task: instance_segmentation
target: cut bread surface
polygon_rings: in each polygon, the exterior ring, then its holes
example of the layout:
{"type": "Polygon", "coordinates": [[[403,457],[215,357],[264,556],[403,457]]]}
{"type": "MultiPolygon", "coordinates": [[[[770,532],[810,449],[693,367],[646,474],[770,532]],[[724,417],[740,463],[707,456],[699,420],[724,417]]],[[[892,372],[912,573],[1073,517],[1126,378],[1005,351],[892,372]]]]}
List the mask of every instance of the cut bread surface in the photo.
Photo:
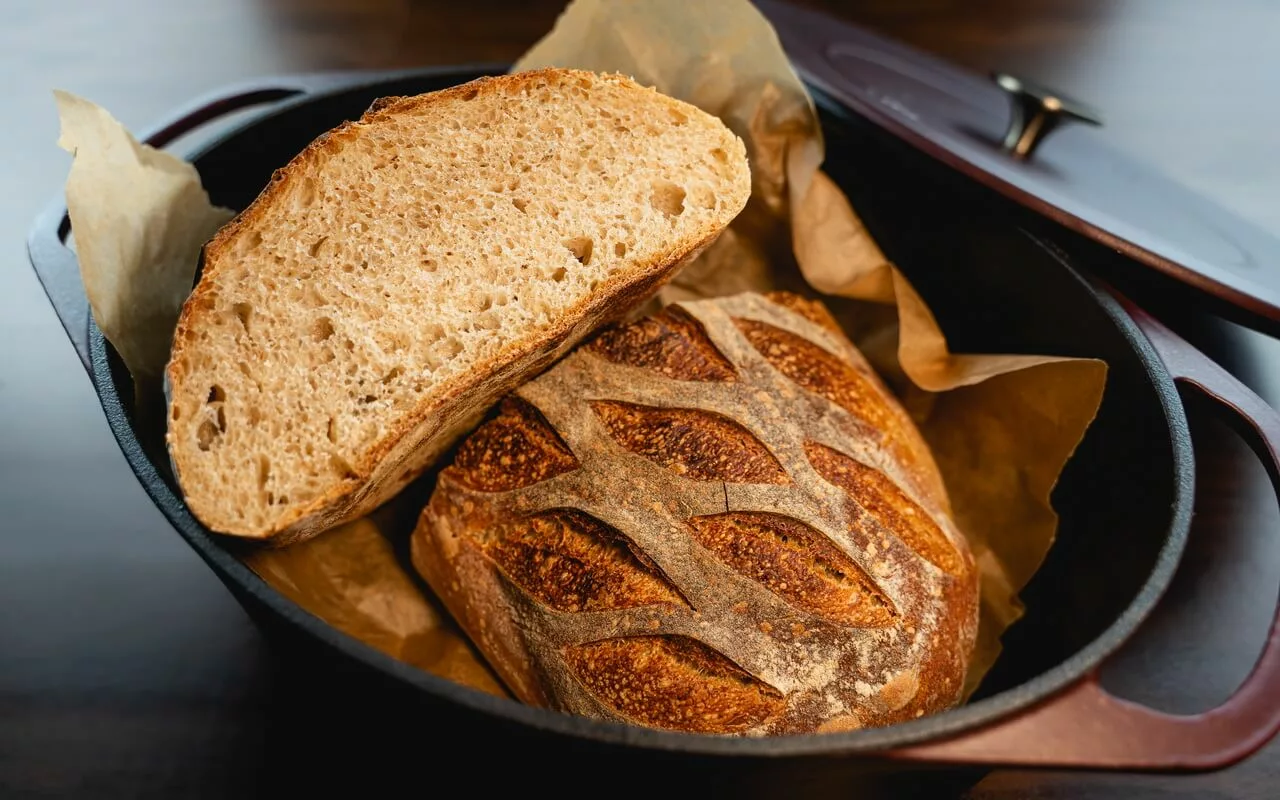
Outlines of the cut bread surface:
{"type": "Polygon", "coordinates": [[[509,388],[543,367],[582,337],[652,295],[680,264],[708,245],[745,205],[751,184],[743,144],[717,118],[620,77],[568,70],[542,70],[486,79],[432,94],[379,101],[362,119],[326,133],[279,173],[259,198],[207,245],[204,274],[180,317],[168,372],[171,396],[167,441],[187,505],[206,526],[221,533],[289,541],[307,537],[377,506],[428,464],[509,388]]]}

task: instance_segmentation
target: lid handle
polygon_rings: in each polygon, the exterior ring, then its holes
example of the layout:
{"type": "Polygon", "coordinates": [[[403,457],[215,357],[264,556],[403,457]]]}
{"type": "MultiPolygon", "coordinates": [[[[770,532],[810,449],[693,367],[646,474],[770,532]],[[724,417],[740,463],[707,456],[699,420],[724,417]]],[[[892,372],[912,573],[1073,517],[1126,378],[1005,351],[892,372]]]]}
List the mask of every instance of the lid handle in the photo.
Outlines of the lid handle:
{"type": "Polygon", "coordinates": [[[1064,97],[1060,94],[1005,73],[995,73],[992,77],[998,86],[1009,96],[1011,103],[1011,119],[1002,144],[1003,149],[1019,160],[1028,160],[1045,138],[1064,122],[1076,121],[1097,126],[1103,125],[1098,113],[1082,104],[1064,97]]]}

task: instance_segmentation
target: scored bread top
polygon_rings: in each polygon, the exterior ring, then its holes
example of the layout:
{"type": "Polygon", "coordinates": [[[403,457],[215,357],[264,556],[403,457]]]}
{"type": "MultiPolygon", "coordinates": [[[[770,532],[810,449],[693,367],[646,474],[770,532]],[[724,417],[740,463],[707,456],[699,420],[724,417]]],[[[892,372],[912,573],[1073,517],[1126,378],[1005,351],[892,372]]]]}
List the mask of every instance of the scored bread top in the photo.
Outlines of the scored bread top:
{"type": "Polygon", "coordinates": [[[751,187],[744,146],[717,118],[619,76],[550,69],[484,79],[437,93],[379,101],[362,118],[323,135],[275,176],[259,198],[207,245],[202,278],[182,310],[167,375],[170,386],[169,449],[187,505],[207,527],[223,533],[293,542],[369,510],[399,489],[518,381],[548,364],[586,334],[652,295],[678,266],[706,247],[745,205],[751,187]]]}
{"type": "Polygon", "coordinates": [[[610,328],[505,400],[495,417],[462,442],[453,463],[442,471],[412,539],[413,562],[515,696],[528,703],[584,715],[688,732],[747,735],[799,733],[885,725],[942,710],[958,701],[976,635],[978,586],[972,554],[952,521],[946,491],[928,447],[906,413],[821,305],[790,294],[751,294],[676,304],[636,323],[610,328]]]}

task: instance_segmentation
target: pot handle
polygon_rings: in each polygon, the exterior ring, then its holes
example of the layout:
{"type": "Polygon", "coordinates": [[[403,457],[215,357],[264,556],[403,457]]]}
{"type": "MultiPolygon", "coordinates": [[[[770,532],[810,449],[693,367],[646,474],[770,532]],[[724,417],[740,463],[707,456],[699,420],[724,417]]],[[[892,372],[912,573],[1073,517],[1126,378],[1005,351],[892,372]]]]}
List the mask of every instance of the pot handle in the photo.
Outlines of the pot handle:
{"type": "MultiPolygon", "coordinates": [[[[1280,611],[1278,607],[1261,655],[1239,689],[1219,707],[1194,715],[1170,715],[1109,694],[1099,683],[1097,671],[1045,701],[1008,720],[960,736],[890,752],[892,758],[933,762],[1018,766],[1170,771],[1207,771],[1231,765],[1256,752],[1280,730],[1280,611]]],[[[1117,298],[1147,337],[1179,386],[1200,393],[1238,431],[1263,463],[1280,496],[1280,415],[1231,374],[1118,293],[1117,298]]]]}

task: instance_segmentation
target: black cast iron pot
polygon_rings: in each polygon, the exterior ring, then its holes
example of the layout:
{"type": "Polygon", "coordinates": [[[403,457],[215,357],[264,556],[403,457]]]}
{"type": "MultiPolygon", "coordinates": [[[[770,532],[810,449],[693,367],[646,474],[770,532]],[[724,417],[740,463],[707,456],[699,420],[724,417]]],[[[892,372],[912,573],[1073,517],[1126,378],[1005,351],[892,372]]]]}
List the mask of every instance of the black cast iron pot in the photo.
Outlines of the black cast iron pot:
{"type": "MultiPolygon", "coordinates": [[[[1238,761],[1265,743],[1280,726],[1280,637],[1274,629],[1254,673],[1224,706],[1197,716],[1173,717],[1110,696],[1097,683],[1097,669],[1141,624],[1168,585],[1188,537],[1194,467],[1182,390],[1233,421],[1276,476],[1280,417],[1242,385],[1149,317],[1082,272],[1050,240],[1021,230],[1004,199],[850,111],[814,87],[826,135],[828,173],[843,186],[874,236],[931,305],[955,352],[1020,352],[1101,358],[1111,367],[1101,411],[1056,487],[1052,502],[1062,517],[1058,540],[1023,596],[1030,612],[1006,634],[1003,654],[974,699],[962,708],[896,726],[835,734],[749,739],[684,735],[560,715],[474,691],[407,666],[333,629],[266,585],[195,519],[181,500],[153,433],[135,429],[128,374],[88,314],[74,255],[67,247],[66,205],[57,202],[37,223],[30,237],[30,258],[95,385],[111,428],[139,481],[179,533],[219,576],[281,652],[278,707],[266,732],[266,779],[292,791],[354,780],[370,788],[385,780],[404,780],[409,792],[440,790],[451,775],[466,774],[467,787],[586,793],[681,792],[699,789],[768,796],[896,796],[967,787],[994,764],[1125,769],[1210,769],[1238,761]]],[[[231,90],[194,106],[148,138],[157,146],[234,110],[271,104],[250,120],[191,155],[214,202],[239,210],[249,203],[280,167],[318,134],[359,115],[379,96],[430,92],[501,68],[297,77],[231,90]]]]}

